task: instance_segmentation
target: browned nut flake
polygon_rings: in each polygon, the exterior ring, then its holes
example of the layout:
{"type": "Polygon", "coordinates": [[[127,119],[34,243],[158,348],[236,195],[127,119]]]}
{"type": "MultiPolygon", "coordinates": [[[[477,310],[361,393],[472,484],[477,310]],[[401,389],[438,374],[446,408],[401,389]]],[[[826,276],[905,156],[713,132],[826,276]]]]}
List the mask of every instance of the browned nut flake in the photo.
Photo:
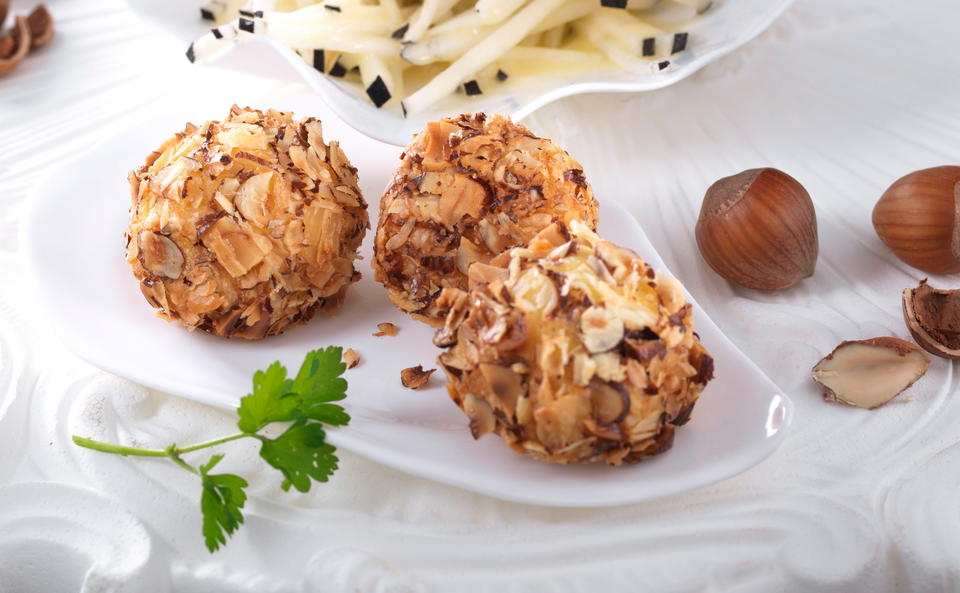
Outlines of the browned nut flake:
{"type": "Polygon", "coordinates": [[[129,178],[131,189],[130,222],[126,230],[127,259],[144,295],[160,317],[221,336],[255,339],[280,333],[291,325],[308,321],[318,310],[329,314],[340,306],[350,285],[361,277],[353,266],[368,223],[366,204],[358,188],[356,172],[336,142],[325,143],[320,120],[309,118],[295,121],[290,113],[233,107],[226,119],[188,127],[162,144],[129,178]]]}
{"type": "Polygon", "coordinates": [[[815,381],[824,387],[824,400],[837,401],[861,408],[873,409],[881,406],[904,391],[925,374],[930,360],[915,344],[893,337],[880,337],[865,340],[845,341],[814,366],[812,373],[815,381]]]}
{"type": "Polygon", "coordinates": [[[934,274],[952,274],[960,272],[960,174],[960,166],[941,166],[913,172],[899,179],[888,188],[874,207],[872,218],[873,224],[879,237],[900,260],[916,268],[934,274]]]}
{"type": "Polygon", "coordinates": [[[359,354],[352,348],[347,348],[349,349],[344,350],[342,356],[342,362],[346,365],[348,369],[352,369],[359,365],[361,359],[359,354]]]}
{"type": "Polygon", "coordinates": [[[384,322],[377,325],[378,331],[371,335],[378,337],[383,337],[385,336],[392,337],[397,335],[399,330],[395,324],[388,322],[384,322]]]}
{"type": "Polygon", "coordinates": [[[494,431],[513,449],[539,460],[563,463],[605,462],[614,465],[636,462],[671,448],[676,427],[686,423],[702,390],[713,375],[713,361],[693,331],[693,314],[679,283],[652,270],[632,252],[602,240],[583,223],[573,220],[568,228],[556,223],[545,229],[523,247],[511,249],[488,264],[472,264],[469,290],[446,288],[436,301],[447,317],[434,342],[448,349],[437,358],[448,378],[448,394],[469,418],[470,431],[475,438],[494,431]]]}
{"type": "Polygon", "coordinates": [[[9,10],[10,0],[0,0],[0,28],[2,28],[6,20],[9,10]]]}
{"type": "Polygon", "coordinates": [[[30,52],[31,36],[29,26],[26,19],[18,16],[15,21],[15,25],[12,31],[5,34],[0,40],[0,76],[7,74],[15,68],[26,56],[30,52]]]}
{"type": "Polygon", "coordinates": [[[595,230],[598,219],[598,205],[578,163],[551,140],[535,136],[530,130],[500,115],[467,114],[430,123],[404,151],[402,161],[381,200],[381,214],[375,237],[373,265],[377,280],[384,285],[392,302],[400,309],[436,327],[444,318],[436,301],[444,287],[467,289],[467,271],[474,262],[487,263],[504,250],[523,244],[549,224],[579,219],[595,230]]]}
{"type": "Polygon", "coordinates": [[[404,387],[412,389],[420,389],[427,385],[430,377],[437,369],[424,370],[421,364],[414,367],[405,368],[401,372],[401,381],[404,387]]]}
{"type": "Polygon", "coordinates": [[[960,290],[943,290],[930,287],[924,278],[916,288],[903,290],[902,298],[903,312],[906,324],[912,335],[919,345],[932,354],[949,359],[960,359],[960,290]]]}
{"type": "Polygon", "coordinates": [[[41,3],[35,7],[27,17],[26,16],[31,35],[31,50],[39,48],[48,43],[52,38],[54,34],[53,20],[45,5],[41,3]]]}
{"type": "Polygon", "coordinates": [[[700,253],[713,270],[726,279],[742,286],[762,290],[774,290],[788,287],[813,274],[818,254],[817,222],[812,200],[802,185],[786,173],[773,168],[751,169],[719,180],[707,190],[696,226],[696,238],[700,253]]]}

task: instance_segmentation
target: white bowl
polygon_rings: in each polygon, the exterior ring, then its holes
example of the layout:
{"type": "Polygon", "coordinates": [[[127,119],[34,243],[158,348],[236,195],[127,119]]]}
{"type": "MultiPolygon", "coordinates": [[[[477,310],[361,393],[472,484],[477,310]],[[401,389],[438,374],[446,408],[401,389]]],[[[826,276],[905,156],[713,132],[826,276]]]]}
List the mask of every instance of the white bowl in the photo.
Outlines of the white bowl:
{"type": "MultiPolygon", "coordinates": [[[[500,113],[519,120],[546,104],[566,96],[597,92],[635,92],[659,89],[683,79],[719,57],[745,44],[764,30],[788,7],[792,0],[716,0],[713,6],[689,28],[690,42],[686,51],[672,59],[670,68],[656,75],[643,75],[614,71],[583,73],[511,92],[487,94],[471,97],[460,94],[452,95],[431,109],[406,118],[398,110],[374,108],[359,88],[317,72],[292,50],[268,37],[256,37],[238,45],[224,55],[211,61],[209,65],[277,78],[306,82],[351,127],[373,138],[395,145],[404,145],[429,121],[453,114],[480,111],[500,113]]],[[[199,0],[126,0],[131,9],[143,19],[183,41],[185,51],[189,43],[208,31],[210,26],[199,18],[199,0]]]]}

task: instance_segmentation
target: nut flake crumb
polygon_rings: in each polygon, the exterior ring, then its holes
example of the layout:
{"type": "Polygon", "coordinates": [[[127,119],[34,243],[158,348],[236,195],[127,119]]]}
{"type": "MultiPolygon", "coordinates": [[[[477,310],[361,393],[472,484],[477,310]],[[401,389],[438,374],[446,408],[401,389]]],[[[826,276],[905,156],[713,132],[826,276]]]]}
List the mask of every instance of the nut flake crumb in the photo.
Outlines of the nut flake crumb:
{"type": "Polygon", "coordinates": [[[342,357],[342,362],[345,363],[348,369],[352,369],[358,366],[361,360],[360,356],[353,348],[348,348],[343,352],[342,357]]]}
{"type": "Polygon", "coordinates": [[[430,377],[437,369],[424,370],[421,364],[414,367],[405,368],[401,372],[401,381],[404,387],[412,389],[422,389],[428,382],[430,377]]]}
{"type": "Polygon", "coordinates": [[[395,324],[388,322],[384,322],[377,325],[379,331],[371,335],[378,337],[382,337],[387,336],[391,337],[396,336],[399,330],[395,324]]]}

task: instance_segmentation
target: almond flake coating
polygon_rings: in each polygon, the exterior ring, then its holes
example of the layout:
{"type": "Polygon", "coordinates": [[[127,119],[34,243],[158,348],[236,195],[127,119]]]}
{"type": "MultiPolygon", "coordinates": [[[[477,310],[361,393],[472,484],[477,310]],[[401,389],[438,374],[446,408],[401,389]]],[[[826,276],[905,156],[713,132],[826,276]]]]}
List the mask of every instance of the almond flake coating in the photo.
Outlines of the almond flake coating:
{"type": "Polygon", "coordinates": [[[210,121],[198,127],[190,124],[148,156],[144,165],[129,175],[132,202],[126,236],[126,257],[146,299],[157,309],[157,316],[217,335],[253,339],[281,333],[287,326],[309,320],[318,310],[330,313],[341,307],[348,286],[361,277],[354,267],[358,248],[369,225],[366,204],[358,187],[356,172],[336,142],[324,143],[321,122],[312,118],[295,121],[290,113],[233,107],[224,122],[210,121]]]}
{"type": "Polygon", "coordinates": [[[435,301],[444,287],[467,289],[467,269],[474,262],[486,263],[504,250],[523,244],[551,223],[582,220],[592,230],[598,224],[598,205],[578,163],[551,140],[534,136],[528,129],[501,116],[476,113],[430,123],[405,150],[401,164],[381,199],[381,215],[376,233],[373,264],[376,280],[384,284],[394,305],[433,326],[442,323],[435,301]]]}
{"type": "Polygon", "coordinates": [[[449,397],[467,414],[475,439],[488,432],[497,433],[511,448],[539,460],[561,463],[605,462],[612,465],[636,462],[671,448],[676,427],[687,422],[698,397],[713,374],[713,360],[694,333],[692,307],[685,300],[682,286],[676,280],[656,273],[632,252],[599,239],[585,224],[573,220],[567,229],[557,223],[540,232],[526,247],[511,249],[487,264],[475,263],[469,270],[469,291],[446,288],[436,302],[446,316],[444,326],[436,331],[435,344],[448,348],[437,359],[447,376],[449,397]]]}

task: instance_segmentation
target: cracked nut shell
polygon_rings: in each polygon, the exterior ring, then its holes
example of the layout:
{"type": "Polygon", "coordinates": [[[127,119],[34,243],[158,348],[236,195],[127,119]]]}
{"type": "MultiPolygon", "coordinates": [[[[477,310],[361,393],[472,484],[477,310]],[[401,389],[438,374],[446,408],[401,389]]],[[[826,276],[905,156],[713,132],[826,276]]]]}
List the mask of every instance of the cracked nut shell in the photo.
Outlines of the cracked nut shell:
{"type": "Polygon", "coordinates": [[[696,239],[701,255],[714,271],[727,280],[748,288],[763,290],[774,290],[789,287],[814,273],[818,252],[817,222],[813,202],[803,186],[784,172],[771,168],[749,170],[718,180],[707,190],[695,229],[696,239]]]}
{"type": "Polygon", "coordinates": [[[930,287],[924,278],[916,288],[903,290],[902,305],[905,322],[912,336],[921,347],[928,352],[937,356],[960,361],[960,290],[943,290],[930,287]]]}
{"type": "Polygon", "coordinates": [[[280,333],[290,325],[310,319],[317,311],[332,312],[341,306],[348,286],[360,278],[353,265],[368,224],[366,205],[356,181],[358,177],[337,142],[324,143],[321,122],[310,117],[296,122],[290,113],[233,107],[224,122],[210,121],[198,127],[190,124],[148,156],[144,165],[130,174],[131,195],[130,222],[126,230],[127,259],[145,297],[160,317],[221,336],[255,339],[280,333]]]}
{"type": "Polygon", "coordinates": [[[437,359],[447,376],[449,396],[469,417],[474,438],[493,431],[512,448],[539,460],[561,463],[605,462],[612,465],[636,462],[671,448],[676,427],[688,422],[695,402],[713,374],[713,360],[694,333],[692,309],[677,281],[656,273],[630,251],[601,240],[584,224],[574,220],[568,229],[555,223],[533,238],[527,247],[515,248],[498,256],[490,264],[474,263],[469,270],[469,291],[446,288],[436,303],[447,314],[434,342],[448,348],[437,359]]]}
{"type": "Polygon", "coordinates": [[[30,50],[31,46],[31,33],[27,18],[16,16],[14,28],[0,38],[0,77],[13,70],[26,57],[30,50]]]}
{"type": "Polygon", "coordinates": [[[54,32],[53,19],[45,5],[41,3],[34,8],[26,18],[31,34],[31,51],[39,48],[45,45],[52,39],[54,32]]]}
{"type": "Polygon", "coordinates": [[[581,220],[594,230],[598,220],[598,205],[578,163],[551,140],[534,136],[527,128],[499,115],[465,114],[429,124],[404,151],[401,164],[381,199],[380,218],[376,233],[373,265],[377,280],[385,286],[392,302],[400,309],[436,326],[443,321],[434,302],[444,287],[467,289],[467,269],[475,261],[486,263],[506,249],[523,244],[551,223],[581,220]]]}

